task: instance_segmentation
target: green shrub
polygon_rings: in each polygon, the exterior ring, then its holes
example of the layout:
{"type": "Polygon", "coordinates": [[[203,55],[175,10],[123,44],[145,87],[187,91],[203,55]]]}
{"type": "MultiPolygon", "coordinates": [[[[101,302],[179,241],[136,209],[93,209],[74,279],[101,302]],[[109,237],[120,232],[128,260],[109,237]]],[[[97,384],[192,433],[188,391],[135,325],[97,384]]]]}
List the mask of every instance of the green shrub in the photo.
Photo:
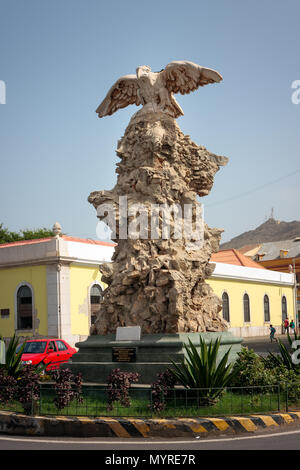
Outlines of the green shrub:
{"type": "MultiPolygon", "coordinates": [[[[277,381],[272,369],[265,366],[265,361],[251,349],[246,348],[242,348],[234,365],[233,370],[238,372],[234,376],[230,384],[233,387],[261,387],[255,391],[259,393],[270,390],[267,386],[270,387],[276,385],[277,381]]],[[[244,391],[246,392],[250,392],[250,388],[244,391]]]]}
{"type": "Polygon", "coordinates": [[[289,400],[296,401],[300,399],[300,378],[299,369],[291,368],[289,362],[285,360],[281,355],[275,355],[271,353],[265,358],[259,356],[252,350],[244,348],[238,354],[238,358],[234,366],[240,371],[235,377],[231,384],[233,387],[244,387],[243,393],[264,393],[277,392],[279,387],[280,391],[284,392],[288,391],[289,400]]]}
{"type": "Polygon", "coordinates": [[[298,401],[300,398],[300,378],[299,369],[297,368],[294,369],[289,367],[280,357],[281,356],[277,357],[270,353],[264,360],[265,368],[270,371],[274,378],[275,382],[279,385],[282,392],[286,391],[288,387],[288,394],[289,400],[294,401],[298,401]]]}

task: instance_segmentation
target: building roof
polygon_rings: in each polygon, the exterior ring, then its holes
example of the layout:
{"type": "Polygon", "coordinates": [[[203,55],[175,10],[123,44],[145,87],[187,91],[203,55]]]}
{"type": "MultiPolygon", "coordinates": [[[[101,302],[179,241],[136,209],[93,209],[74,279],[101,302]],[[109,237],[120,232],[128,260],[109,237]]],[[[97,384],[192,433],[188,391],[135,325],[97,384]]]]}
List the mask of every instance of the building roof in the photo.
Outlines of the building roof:
{"type": "Polygon", "coordinates": [[[238,249],[238,251],[245,255],[245,256],[253,258],[258,252],[260,250],[261,246],[261,244],[256,244],[254,245],[247,245],[238,249]]]}
{"type": "Polygon", "coordinates": [[[116,246],[116,243],[110,242],[106,242],[97,240],[87,239],[75,237],[70,236],[62,235],[62,238],[67,241],[92,244],[102,246],[116,246]]]}
{"type": "Polygon", "coordinates": [[[238,248],[238,251],[242,253],[243,254],[247,253],[248,251],[252,251],[254,249],[258,247],[260,247],[261,244],[248,244],[250,245],[246,245],[242,247],[238,248]]]}
{"type": "Polygon", "coordinates": [[[240,266],[249,267],[260,269],[265,269],[263,266],[257,263],[250,258],[244,255],[236,249],[229,249],[227,250],[222,250],[212,255],[211,260],[213,262],[228,264],[240,266]]]}
{"type": "MultiPolygon", "coordinates": [[[[97,245],[102,246],[116,246],[116,244],[112,242],[106,242],[95,240],[69,236],[63,235],[60,238],[67,241],[97,245]]],[[[53,240],[54,237],[46,237],[46,238],[27,240],[21,240],[19,241],[0,244],[0,248],[27,245],[36,244],[46,242],[53,240]]]]}
{"type": "Polygon", "coordinates": [[[10,243],[0,244],[0,268],[9,267],[38,264],[51,264],[61,262],[77,264],[94,265],[98,265],[105,262],[110,262],[116,245],[115,243],[61,235],[39,239],[28,240],[24,240],[10,243]]]}
{"type": "Polygon", "coordinates": [[[19,246],[25,245],[36,244],[49,241],[53,239],[53,237],[49,237],[45,238],[28,240],[21,240],[13,242],[9,242],[0,244],[0,248],[4,248],[8,247],[19,246]]]}
{"type": "Polygon", "coordinates": [[[291,240],[285,240],[273,242],[262,243],[260,248],[258,252],[261,256],[261,261],[273,260],[282,258],[280,251],[286,251],[284,258],[300,258],[300,236],[291,240]]]}

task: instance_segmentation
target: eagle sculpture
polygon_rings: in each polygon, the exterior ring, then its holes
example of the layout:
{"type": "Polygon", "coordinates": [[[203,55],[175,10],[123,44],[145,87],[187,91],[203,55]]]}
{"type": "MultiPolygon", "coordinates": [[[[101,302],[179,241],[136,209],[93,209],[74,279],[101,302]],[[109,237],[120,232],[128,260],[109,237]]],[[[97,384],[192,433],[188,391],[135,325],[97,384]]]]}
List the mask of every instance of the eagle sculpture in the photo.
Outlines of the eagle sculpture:
{"type": "Polygon", "coordinates": [[[102,102],[97,109],[96,112],[100,118],[112,114],[118,110],[131,104],[142,105],[150,111],[159,111],[167,114],[175,118],[184,114],[181,108],[174,98],[173,93],[178,93],[185,94],[195,90],[199,87],[212,83],[217,83],[222,80],[222,76],[215,70],[203,67],[192,62],[186,61],[173,61],[167,65],[164,69],[159,72],[152,72],[149,66],[141,66],[136,69],[136,75],[131,74],[120,77],[111,88],[102,102]]]}

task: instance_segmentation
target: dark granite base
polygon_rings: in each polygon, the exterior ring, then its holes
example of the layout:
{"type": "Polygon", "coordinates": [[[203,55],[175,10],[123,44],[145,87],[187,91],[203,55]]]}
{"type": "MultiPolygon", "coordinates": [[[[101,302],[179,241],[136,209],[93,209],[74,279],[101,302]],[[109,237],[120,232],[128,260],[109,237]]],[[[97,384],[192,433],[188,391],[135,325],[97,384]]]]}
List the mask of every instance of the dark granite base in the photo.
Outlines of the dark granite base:
{"type": "Polygon", "coordinates": [[[200,335],[208,343],[219,338],[221,339],[219,354],[220,359],[229,348],[231,349],[229,360],[234,361],[241,348],[242,338],[234,337],[230,332],[222,332],[218,333],[194,333],[160,334],[143,335],[140,341],[115,341],[115,335],[99,336],[101,335],[90,336],[86,341],[75,344],[79,350],[77,354],[73,356],[72,361],[63,367],[71,369],[73,373],[82,373],[84,382],[100,383],[105,384],[112,369],[118,368],[123,371],[134,372],[138,372],[140,375],[139,383],[144,384],[149,384],[155,381],[158,373],[165,371],[168,367],[172,365],[171,358],[175,362],[180,362],[184,359],[185,351],[184,344],[188,344],[189,337],[195,346],[199,346],[200,340],[200,335]],[[130,348],[131,357],[127,359],[136,361],[134,362],[114,362],[118,348],[130,348]]]}

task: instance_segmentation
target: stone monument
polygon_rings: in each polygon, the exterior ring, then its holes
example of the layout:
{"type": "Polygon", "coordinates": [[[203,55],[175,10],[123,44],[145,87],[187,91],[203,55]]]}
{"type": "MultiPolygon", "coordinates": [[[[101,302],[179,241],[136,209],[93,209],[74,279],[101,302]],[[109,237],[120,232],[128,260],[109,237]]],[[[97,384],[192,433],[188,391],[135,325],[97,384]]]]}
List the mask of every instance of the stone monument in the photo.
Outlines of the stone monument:
{"type": "Polygon", "coordinates": [[[117,243],[112,262],[101,265],[102,280],[107,284],[99,315],[91,330],[91,336],[84,342],[76,344],[80,351],[74,357],[73,367],[83,365],[87,379],[97,382],[104,382],[111,369],[116,367],[141,373],[141,383],[148,383],[155,380],[157,373],[166,369],[172,359],[182,359],[184,355],[184,345],[189,337],[197,346],[199,342],[199,332],[208,341],[220,337],[222,353],[232,346],[232,359],[240,348],[241,339],[233,337],[227,330],[227,325],[220,315],[222,303],[205,281],[213,272],[215,266],[209,262],[213,252],[218,251],[222,230],[208,227],[204,221],[202,207],[196,196],[205,197],[211,190],[216,172],[227,163],[228,158],[210,153],[205,147],[197,145],[181,131],[175,119],[184,113],[174,98],[173,93],[185,94],[207,84],[220,82],[222,78],[218,72],[187,61],[175,61],[167,65],[161,72],[153,73],[148,66],[137,67],[136,75],[122,76],[112,87],[96,112],[100,118],[109,115],[130,104],[143,105],[142,109],[133,116],[116,150],[120,161],[117,165],[118,182],[111,191],[93,191],[88,199],[97,211],[98,218],[106,223],[112,231],[111,239],[117,243]],[[133,341],[121,335],[122,341],[116,338],[116,329],[139,326],[141,330],[141,338],[133,341]]]}

